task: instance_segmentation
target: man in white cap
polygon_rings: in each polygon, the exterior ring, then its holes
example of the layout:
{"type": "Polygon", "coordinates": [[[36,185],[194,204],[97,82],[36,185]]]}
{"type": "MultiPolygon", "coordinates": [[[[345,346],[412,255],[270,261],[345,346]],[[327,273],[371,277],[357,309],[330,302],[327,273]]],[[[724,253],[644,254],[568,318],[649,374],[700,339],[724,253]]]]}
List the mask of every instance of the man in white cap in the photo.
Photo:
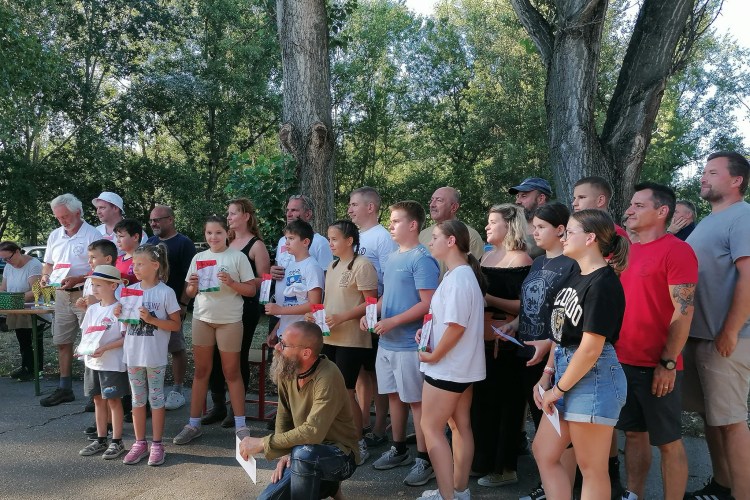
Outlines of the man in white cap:
{"type": "MultiPolygon", "coordinates": [[[[102,234],[103,238],[111,241],[115,241],[116,236],[114,232],[114,226],[123,219],[124,215],[123,200],[118,194],[111,192],[102,192],[98,197],[92,200],[92,204],[96,207],[96,213],[102,224],[95,228],[102,234]]],[[[149,238],[144,230],[141,241],[144,242],[149,238]]],[[[121,255],[125,253],[120,250],[119,253],[121,255]]]]}

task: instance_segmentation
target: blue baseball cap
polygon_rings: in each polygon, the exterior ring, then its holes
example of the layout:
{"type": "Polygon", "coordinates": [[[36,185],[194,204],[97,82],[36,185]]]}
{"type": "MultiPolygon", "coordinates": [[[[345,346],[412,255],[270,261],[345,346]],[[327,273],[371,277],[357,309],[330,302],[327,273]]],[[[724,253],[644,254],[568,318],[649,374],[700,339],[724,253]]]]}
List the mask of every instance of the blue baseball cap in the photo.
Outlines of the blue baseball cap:
{"type": "Polygon", "coordinates": [[[531,177],[523,180],[522,184],[512,187],[507,191],[511,194],[516,194],[519,192],[527,192],[536,190],[548,196],[552,196],[552,190],[549,182],[541,178],[531,177]]]}

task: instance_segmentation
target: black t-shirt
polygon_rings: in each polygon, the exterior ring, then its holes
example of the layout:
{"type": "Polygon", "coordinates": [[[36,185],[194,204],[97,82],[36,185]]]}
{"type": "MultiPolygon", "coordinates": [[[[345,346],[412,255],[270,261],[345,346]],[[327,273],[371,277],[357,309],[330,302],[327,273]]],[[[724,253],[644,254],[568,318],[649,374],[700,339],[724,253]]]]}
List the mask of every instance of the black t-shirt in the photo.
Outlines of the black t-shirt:
{"type": "Polygon", "coordinates": [[[564,347],[579,346],[584,332],[588,332],[605,337],[612,345],[618,340],[625,309],[625,295],[619,278],[610,266],[607,265],[587,275],[576,273],[570,275],[561,286],[554,300],[551,318],[551,326],[552,340],[564,347]]]}
{"type": "MultiPolygon", "coordinates": [[[[521,304],[517,337],[521,341],[536,341],[550,338],[550,322],[552,305],[559,287],[569,275],[581,273],[576,261],[564,255],[559,256],[549,259],[545,256],[537,257],[532,264],[531,269],[523,283],[521,293],[521,304]]],[[[535,349],[529,345],[518,349],[518,356],[529,358],[533,357],[535,349]]]]}
{"type": "Polygon", "coordinates": [[[167,257],[169,265],[169,276],[166,284],[174,290],[178,301],[180,301],[186,278],[191,262],[196,253],[194,243],[187,237],[179,233],[175,234],[177,235],[165,240],[161,240],[158,236],[153,236],[148,239],[147,243],[155,245],[162,243],[167,246],[167,257]]]}

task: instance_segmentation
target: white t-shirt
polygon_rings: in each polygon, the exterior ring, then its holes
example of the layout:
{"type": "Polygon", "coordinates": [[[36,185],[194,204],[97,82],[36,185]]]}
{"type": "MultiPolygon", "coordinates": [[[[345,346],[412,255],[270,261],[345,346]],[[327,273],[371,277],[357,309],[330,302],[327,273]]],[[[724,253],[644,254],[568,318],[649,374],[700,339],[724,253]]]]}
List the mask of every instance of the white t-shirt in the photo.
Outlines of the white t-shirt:
{"type": "Polygon", "coordinates": [[[89,244],[100,239],[102,235],[93,227],[83,220],[82,225],[74,235],[68,237],[63,227],[58,227],[48,236],[46,251],[44,259],[45,263],[53,265],[66,263],[72,265],[67,276],[82,276],[91,272],[91,268],[88,262],[88,256],[87,249],[89,244]]]}
{"type": "MultiPolygon", "coordinates": [[[[194,318],[208,323],[225,324],[234,323],[242,320],[244,302],[243,297],[233,289],[223,283],[219,282],[219,291],[200,292],[196,295],[193,314],[194,318]]],[[[209,250],[198,253],[191,262],[186,279],[187,283],[191,274],[197,273],[197,261],[216,261],[216,272],[227,272],[233,280],[243,283],[255,278],[251,265],[246,255],[232,247],[221,252],[215,253],[209,250]]]]}
{"type": "MultiPolygon", "coordinates": [[[[328,266],[333,260],[332,252],[329,246],[329,242],[326,238],[316,232],[310,247],[309,252],[324,273],[328,266]]],[[[289,254],[286,249],[286,238],[284,235],[278,242],[276,253],[276,261],[277,265],[286,268],[295,261],[295,257],[289,254]]],[[[284,285],[280,282],[276,282],[275,295],[275,300],[277,304],[283,304],[284,300],[283,295],[284,285]]]]}
{"type": "Polygon", "coordinates": [[[430,312],[433,316],[432,323],[432,333],[429,343],[434,351],[451,322],[465,327],[465,331],[456,345],[437,363],[420,363],[420,369],[425,375],[438,380],[465,383],[483,380],[486,375],[483,332],[484,324],[484,299],[473,271],[469,265],[462,265],[445,274],[431,301],[430,312]]]}
{"type": "MultiPolygon", "coordinates": [[[[285,268],[285,277],[283,281],[277,282],[277,293],[280,289],[281,295],[281,301],[277,300],[277,304],[286,307],[294,306],[308,302],[307,293],[311,290],[317,288],[324,289],[324,275],[323,271],[318,264],[315,258],[311,256],[299,262],[294,261],[288,262],[285,268]]],[[[297,321],[304,321],[304,315],[277,315],[280,319],[279,323],[278,334],[280,339],[285,329],[291,324],[297,321]]]]}
{"type": "MultiPolygon", "coordinates": [[[[149,367],[153,368],[167,365],[168,359],[168,344],[172,332],[154,326],[141,320],[138,325],[128,324],[123,349],[124,353],[123,360],[129,367],[149,367]]],[[[144,291],[140,282],[127,288],[137,290],[143,290],[143,306],[155,317],[159,319],[169,319],[169,315],[179,311],[180,307],[174,291],[161,281],[154,287],[144,291]]]]}
{"type": "MultiPolygon", "coordinates": [[[[81,327],[82,332],[86,332],[89,327],[105,326],[106,328],[98,345],[102,347],[123,338],[123,333],[121,325],[118,321],[113,312],[117,302],[107,306],[102,306],[97,303],[87,308],[81,327]]],[[[88,355],[82,357],[86,367],[91,369],[101,371],[111,371],[122,372],[126,371],[126,365],[123,359],[123,347],[107,350],[101,357],[95,358],[88,355]]]]}
{"type": "MultiPolygon", "coordinates": [[[[116,244],[116,235],[114,231],[111,233],[106,233],[106,224],[102,224],[98,226],[97,225],[96,229],[102,235],[101,239],[105,239],[111,241],[116,244]]],[[[148,236],[143,230],[142,233],[141,243],[142,244],[146,243],[148,236]]],[[[118,248],[118,256],[124,255],[126,253],[118,248]]]]}
{"type": "Polygon", "coordinates": [[[388,256],[393,252],[398,250],[398,245],[392,239],[388,230],[379,224],[359,234],[360,239],[359,254],[363,255],[371,261],[376,270],[378,277],[378,298],[383,294],[383,272],[388,256]]]}

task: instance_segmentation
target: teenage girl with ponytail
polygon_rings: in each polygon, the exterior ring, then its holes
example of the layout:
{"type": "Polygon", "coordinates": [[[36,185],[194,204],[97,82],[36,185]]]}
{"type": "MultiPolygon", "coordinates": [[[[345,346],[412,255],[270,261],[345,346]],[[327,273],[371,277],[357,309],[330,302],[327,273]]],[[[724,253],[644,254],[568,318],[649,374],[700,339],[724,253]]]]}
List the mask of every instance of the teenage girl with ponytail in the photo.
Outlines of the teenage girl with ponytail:
{"type": "MultiPolygon", "coordinates": [[[[474,382],[485,379],[483,328],[484,295],[487,290],[487,283],[479,262],[470,252],[470,237],[467,227],[458,220],[451,219],[435,224],[429,246],[432,256],[445,262],[448,269],[431,300],[430,308],[432,331],[426,351],[420,351],[421,370],[424,374],[422,426],[430,459],[438,482],[438,489],[425,492],[422,496],[435,500],[450,500],[469,497],[468,483],[474,449],[470,415],[474,382]],[[452,431],[453,456],[444,431],[447,422],[452,431]]],[[[421,339],[422,329],[415,334],[418,343],[421,339]]]]}
{"type": "Polygon", "coordinates": [[[626,399],[627,387],[626,380],[613,346],[619,336],[625,309],[625,296],[618,276],[627,266],[629,243],[625,237],[616,234],[614,222],[606,212],[588,209],[572,214],[563,237],[563,253],[578,263],[581,271],[572,273],[557,292],[552,306],[551,323],[552,340],[557,344],[534,393],[536,406],[551,416],[556,406],[560,416],[560,436],[548,419],[542,419],[533,444],[533,449],[547,497],[551,500],[567,500],[572,497],[570,480],[560,461],[563,452],[572,442],[583,479],[581,500],[598,500],[611,495],[608,468],[609,451],[613,430],[626,399]],[[611,256],[608,263],[604,256],[611,256]],[[539,387],[545,392],[540,396],[539,387]]]}
{"type": "MultiPolygon", "coordinates": [[[[360,461],[357,465],[362,465],[369,456],[366,445],[361,434],[363,426],[362,412],[355,398],[355,389],[360,370],[371,356],[372,343],[370,333],[361,329],[359,319],[365,315],[366,297],[377,298],[378,286],[378,278],[376,270],[370,260],[359,255],[359,229],[353,222],[348,220],[337,220],[328,227],[329,246],[336,259],[328,265],[325,280],[325,289],[324,306],[326,315],[325,321],[330,330],[330,336],[324,336],[324,346],[321,353],[325,355],[338,366],[343,376],[348,393],[357,431],[359,435],[360,461]]],[[[305,317],[308,321],[314,321],[312,313],[307,313],[305,317]]]]}

